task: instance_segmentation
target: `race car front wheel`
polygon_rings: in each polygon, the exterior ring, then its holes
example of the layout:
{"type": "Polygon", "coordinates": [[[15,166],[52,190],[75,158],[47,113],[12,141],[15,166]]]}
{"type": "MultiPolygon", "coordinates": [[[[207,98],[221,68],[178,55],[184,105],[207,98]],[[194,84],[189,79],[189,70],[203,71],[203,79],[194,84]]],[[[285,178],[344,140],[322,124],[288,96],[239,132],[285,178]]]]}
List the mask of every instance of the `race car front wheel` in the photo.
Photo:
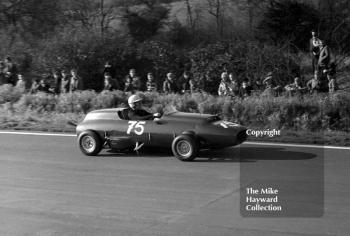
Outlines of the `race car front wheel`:
{"type": "Polygon", "coordinates": [[[91,156],[95,156],[101,151],[102,147],[102,143],[98,135],[95,133],[91,131],[87,131],[80,135],[79,140],[79,146],[82,152],[86,155],[91,156]]]}
{"type": "Polygon", "coordinates": [[[172,151],[175,157],[182,161],[190,161],[194,160],[198,151],[198,145],[194,137],[187,135],[181,135],[176,137],[173,141],[172,146],[172,151]]]}

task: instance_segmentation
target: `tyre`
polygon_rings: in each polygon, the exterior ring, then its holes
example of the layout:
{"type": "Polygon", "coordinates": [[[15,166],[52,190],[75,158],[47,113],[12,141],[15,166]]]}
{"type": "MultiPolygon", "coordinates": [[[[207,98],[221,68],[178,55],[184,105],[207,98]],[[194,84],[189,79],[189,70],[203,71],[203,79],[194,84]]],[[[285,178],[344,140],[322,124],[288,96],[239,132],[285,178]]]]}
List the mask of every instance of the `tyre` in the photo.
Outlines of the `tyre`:
{"type": "Polygon", "coordinates": [[[197,154],[199,147],[199,146],[195,138],[191,136],[187,135],[180,135],[175,138],[172,143],[172,151],[175,157],[182,161],[190,161],[194,160],[197,154]]]}
{"type": "Polygon", "coordinates": [[[80,135],[79,140],[79,146],[82,152],[86,155],[91,156],[95,156],[101,151],[102,147],[102,142],[99,136],[95,133],[91,131],[87,131],[80,135]]]}

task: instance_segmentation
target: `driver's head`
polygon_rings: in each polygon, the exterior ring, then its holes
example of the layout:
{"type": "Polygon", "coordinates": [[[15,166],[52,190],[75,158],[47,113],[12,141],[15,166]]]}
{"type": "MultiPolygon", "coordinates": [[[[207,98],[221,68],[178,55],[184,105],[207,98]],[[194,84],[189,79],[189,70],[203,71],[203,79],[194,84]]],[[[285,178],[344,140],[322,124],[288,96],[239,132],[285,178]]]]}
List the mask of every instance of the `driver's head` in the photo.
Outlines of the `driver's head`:
{"type": "Polygon", "coordinates": [[[141,107],[142,99],[140,96],[136,95],[133,95],[129,97],[128,102],[129,105],[131,109],[135,109],[134,110],[139,108],[141,107]]]}

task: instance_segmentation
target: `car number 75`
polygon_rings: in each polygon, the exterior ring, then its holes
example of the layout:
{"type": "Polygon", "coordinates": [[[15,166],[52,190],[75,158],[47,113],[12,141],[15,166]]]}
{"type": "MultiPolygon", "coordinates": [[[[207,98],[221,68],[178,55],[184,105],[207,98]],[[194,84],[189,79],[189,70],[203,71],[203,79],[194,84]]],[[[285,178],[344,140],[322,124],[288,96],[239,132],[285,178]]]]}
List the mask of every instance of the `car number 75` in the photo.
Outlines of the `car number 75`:
{"type": "Polygon", "coordinates": [[[128,127],[127,134],[129,134],[133,131],[136,135],[142,135],[144,132],[144,125],[147,123],[144,121],[129,121],[128,124],[129,126],[128,127]]]}

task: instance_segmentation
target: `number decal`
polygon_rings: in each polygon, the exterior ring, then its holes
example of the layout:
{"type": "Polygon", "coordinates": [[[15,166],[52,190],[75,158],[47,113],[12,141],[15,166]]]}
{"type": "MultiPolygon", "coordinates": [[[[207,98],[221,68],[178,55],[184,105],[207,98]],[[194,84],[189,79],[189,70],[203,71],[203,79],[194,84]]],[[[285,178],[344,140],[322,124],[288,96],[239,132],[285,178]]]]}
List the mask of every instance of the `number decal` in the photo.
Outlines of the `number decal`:
{"type": "Polygon", "coordinates": [[[136,125],[137,121],[130,121],[128,122],[129,126],[127,132],[127,134],[130,134],[135,125],[136,125]]]}
{"type": "Polygon", "coordinates": [[[134,130],[135,134],[140,135],[142,135],[144,131],[144,126],[146,122],[144,121],[139,121],[135,126],[134,130]]]}
{"type": "Polygon", "coordinates": [[[222,127],[226,129],[230,127],[234,127],[239,126],[238,124],[226,121],[222,121],[220,124],[222,127]]]}
{"type": "Polygon", "coordinates": [[[129,134],[133,131],[136,135],[142,135],[144,131],[144,125],[147,123],[144,121],[130,121],[128,122],[129,126],[128,127],[127,134],[129,134]]]}

